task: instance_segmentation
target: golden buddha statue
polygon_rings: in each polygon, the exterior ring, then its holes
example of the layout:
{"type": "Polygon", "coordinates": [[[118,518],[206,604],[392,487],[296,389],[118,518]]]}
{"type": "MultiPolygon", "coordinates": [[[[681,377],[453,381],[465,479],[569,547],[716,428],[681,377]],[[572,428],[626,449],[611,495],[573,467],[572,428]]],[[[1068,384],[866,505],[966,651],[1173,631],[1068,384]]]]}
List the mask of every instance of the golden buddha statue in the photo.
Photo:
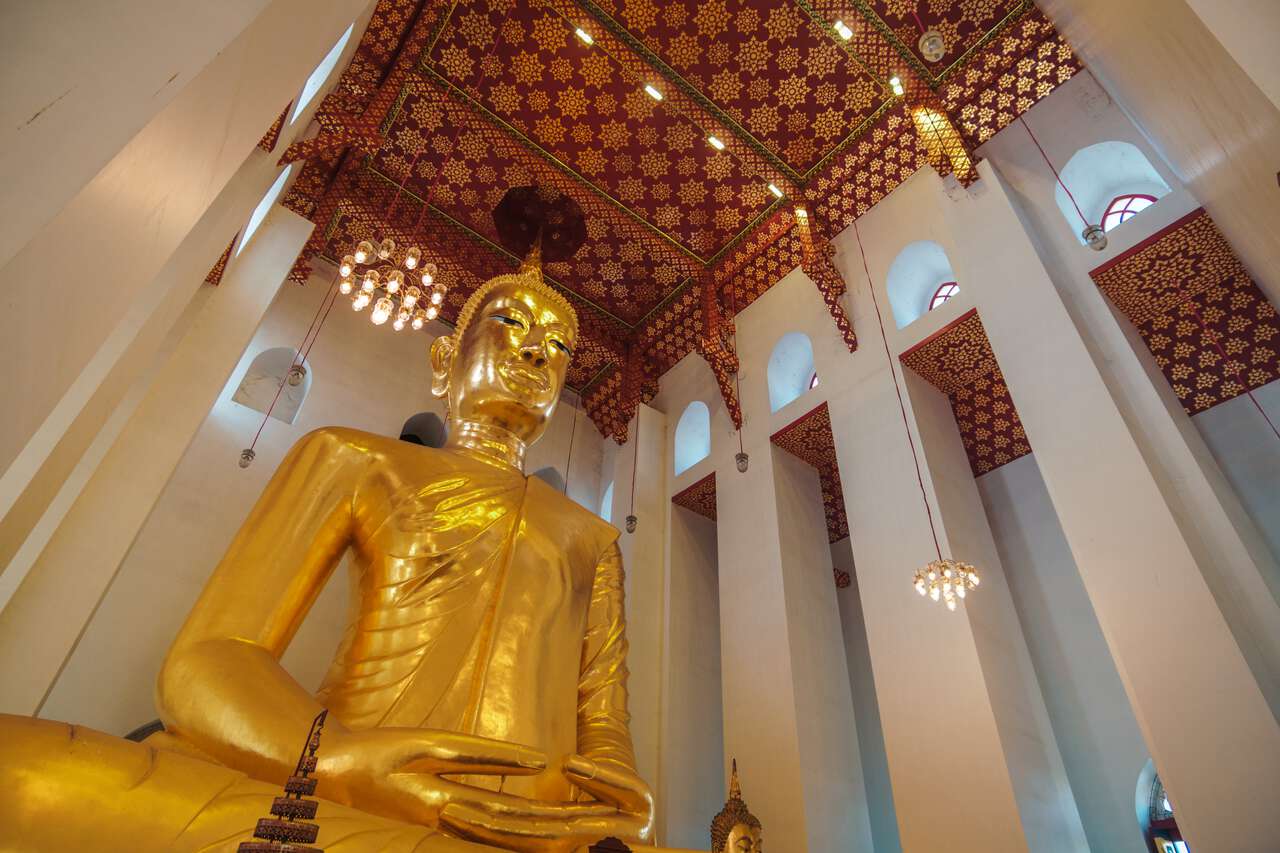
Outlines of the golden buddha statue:
{"type": "Polygon", "coordinates": [[[730,790],[725,806],[713,819],[711,826],[711,853],[762,853],[762,831],[760,821],[751,814],[742,798],[736,763],[736,758],[732,763],[730,790]]]}
{"type": "Polygon", "coordinates": [[[345,428],[323,428],[304,437],[288,453],[207,584],[165,659],[156,693],[165,731],[140,745],[62,723],[0,716],[0,850],[225,851],[248,839],[294,765],[300,740],[321,708],[330,710],[324,745],[318,754],[319,846],[328,851],[574,851],[608,836],[652,844],[654,801],[636,771],[628,723],[623,574],[616,529],[522,469],[525,451],[546,429],[560,395],[577,334],[576,312],[541,278],[536,245],[519,272],[490,279],[468,298],[452,335],[437,338],[431,348],[432,392],[448,399],[448,442],[438,450],[345,428]],[[353,553],[352,604],[344,637],[319,692],[313,697],[282,668],[278,660],[347,549],[353,553]]]}

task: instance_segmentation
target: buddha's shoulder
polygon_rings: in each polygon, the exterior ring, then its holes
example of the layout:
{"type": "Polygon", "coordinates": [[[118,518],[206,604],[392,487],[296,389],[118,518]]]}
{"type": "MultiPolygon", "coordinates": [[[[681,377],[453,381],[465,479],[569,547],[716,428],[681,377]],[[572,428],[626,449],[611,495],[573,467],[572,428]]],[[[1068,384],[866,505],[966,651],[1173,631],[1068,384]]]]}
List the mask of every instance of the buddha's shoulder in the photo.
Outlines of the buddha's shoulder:
{"type": "Polygon", "coordinates": [[[612,542],[621,534],[618,529],[593,512],[559,490],[554,488],[536,476],[530,476],[528,480],[531,497],[542,510],[565,521],[570,521],[583,528],[590,529],[594,534],[612,542]]]}

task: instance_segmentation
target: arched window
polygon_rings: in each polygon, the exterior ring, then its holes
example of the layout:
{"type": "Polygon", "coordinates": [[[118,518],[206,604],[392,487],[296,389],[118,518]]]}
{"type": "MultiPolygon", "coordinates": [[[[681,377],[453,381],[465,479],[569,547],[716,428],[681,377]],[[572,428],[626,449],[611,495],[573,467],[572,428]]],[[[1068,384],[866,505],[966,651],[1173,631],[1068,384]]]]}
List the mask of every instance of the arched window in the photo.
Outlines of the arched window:
{"type": "Polygon", "coordinates": [[[767,365],[767,381],[771,411],[776,412],[816,385],[816,375],[812,345],[807,335],[801,332],[791,332],[782,336],[775,345],[767,365]]]}
{"type": "Polygon", "coordinates": [[[693,401],[688,405],[678,421],[675,434],[674,459],[674,473],[678,475],[708,456],[710,451],[710,416],[708,407],[702,401],[693,401]]]}
{"type": "Polygon", "coordinates": [[[607,522],[611,522],[611,513],[614,488],[614,484],[611,480],[606,487],[602,496],[599,512],[600,517],[607,522]]]}
{"type": "Polygon", "coordinates": [[[957,283],[953,281],[941,283],[934,293],[930,301],[929,310],[933,310],[941,305],[954,296],[959,293],[959,287],[957,283]]]}
{"type": "Polygon", "coordinates": [[[237,257],[245,248],[283,190],[288,180],[292,167],[291,163],[282,171],[252,212],[235,253],[237,257]]]}
{"type": "Polygon", "coordinates": [[[296,350],[290,347],[278,347],[261,351],[251,362],[233,397],[233,401],[265,414],[270,410],[270,416],[284,423],[293,424],[312,383],[312,373],[309,363],[303,362],[304,372],[298,385],[291,385],[287,382],[281,387],[296,359],[296,350]]]}
{"type": "Polygon", "coordinates": [[[305,82],[303,89],[296,102],[289,121],[293,123],[322,87],[328,79],[341,56],[345,47],[353,32],[354,21],[329,51],[305,82]]]}
{"type": "Polygon", "coordinates": [[[903,248],[890,266],[886,281],[886,290],[897,327],[902,329],[946,300],[937,299],[947,285],[951,287],[947,298],[960,292],[956,277],[945,251],[940,244],[932,241],[916,241],[903,248]]]}
{"type": "Polygon", "coordinates": [[[1109,204],[1103,215],[1101,223],[1104,231],[1109,231],[1151,205],[1156,202],[1156,198],[1150,195],[1134,193],[1118,196],[1109,204]]]}
{"type": "Polygon", "coordinates": [[[1107,141],[1088,146],[1079,150],[1066,162],[1060,173],[1061,183],[1055,187],[1055,198],[1062,214],[1080,244],[1084,244],[1082,214],[1090,224],[1098,224],[1108,231],[1131,218],[1170,191],[1168,185],[1137,146],[1127,142],[1107,141]],[[1137,199],[1126,211],[1124,199],[1137,199]]]}

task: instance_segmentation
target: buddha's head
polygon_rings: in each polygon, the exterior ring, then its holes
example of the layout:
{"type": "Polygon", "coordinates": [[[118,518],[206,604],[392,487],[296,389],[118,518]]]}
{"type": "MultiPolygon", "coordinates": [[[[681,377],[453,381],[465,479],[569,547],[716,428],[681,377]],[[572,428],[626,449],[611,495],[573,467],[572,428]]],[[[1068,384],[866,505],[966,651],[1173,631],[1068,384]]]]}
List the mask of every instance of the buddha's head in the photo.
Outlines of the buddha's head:
{"type": "Polygon", "coordinates": [[[450,423],[505,429],[528,446],[541,436],[554,413],[576,342],[578,325],[576,313],[567,300],[543,281],[536,250],[515,273],[497,276],[479,287],[463,305],[453,334],[436,338],[431,348],[432,394],[447,398],[450,423]]]}
{"type": "Polygon", "coordinates": [[[711,848],[714,853],[762,853],[762,831],[760,822],[748,809],[741,795],[735,759],[732,771],[729,796],[723,809],[714,818],[711,825],[711,848]]]}

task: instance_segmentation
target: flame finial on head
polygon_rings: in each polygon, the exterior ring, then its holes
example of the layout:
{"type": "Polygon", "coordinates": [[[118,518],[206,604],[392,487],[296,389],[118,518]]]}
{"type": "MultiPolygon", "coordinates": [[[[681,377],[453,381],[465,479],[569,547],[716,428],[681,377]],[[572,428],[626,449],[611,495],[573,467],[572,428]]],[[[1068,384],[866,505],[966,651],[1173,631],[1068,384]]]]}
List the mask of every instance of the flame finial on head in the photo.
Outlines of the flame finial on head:
{"type": "Polygon", "coordinates": [[[711,834],[711,849],[713,853],[726,853],[725,846],[734,827],[741,824],[757,829],[761,828],[760,822],[748,809],[742,798],[735,757],[732,762],[729,796],[724,807],[713,819],[710,830],[711,834]]]}

